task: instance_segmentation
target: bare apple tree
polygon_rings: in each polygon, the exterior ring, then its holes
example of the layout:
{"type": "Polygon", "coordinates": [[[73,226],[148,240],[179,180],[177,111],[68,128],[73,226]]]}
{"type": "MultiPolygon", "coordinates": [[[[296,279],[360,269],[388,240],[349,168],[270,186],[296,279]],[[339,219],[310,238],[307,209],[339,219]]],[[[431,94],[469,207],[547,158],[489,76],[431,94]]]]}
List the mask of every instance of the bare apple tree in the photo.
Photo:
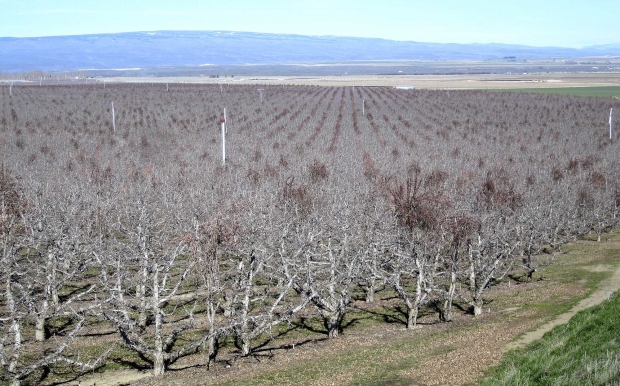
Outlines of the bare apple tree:
{"type": "Polygon", "coordinates": [[[193,295],[188,302],[183,294],[184,285],[197,262],[188,258],[190,228],[186,230],[176,217],[175,201],[159,202],[146,194],[128,198],[125,205],[119,206],[107,241],[108,247],[96,256],[102,268],[101,281],[106,291],[106,298],[101,300],[101,315],[116,327],[123,346],[135,352],[153,365],[154,376],[163,375],[170,364],[182,357],[196,352],[209,337],[206,333],[199,339],[178,346],[180,335],[196,326],[194,316],[197,303],[193,295]],[[138,287],[124,286],[124,283],[137,283],[138,287]]]}
{"type": "Polygon", "coordinates": [[[72,345],[87,322],[87,312],[91,306],[82,302],[82,298],[92,291],[93,286],[75,287],[87,262],[79,259],[85,250],[75,244],[81,242],[73,238],[72,226],[79,227],[84,224],[80,215],[49,210],[35,197],[27,200],[9,171],[2,166],[0,170],[0,230],[2,249],[0,277],[5,284],[2,299],[0,338],[0,377],[16,386],[37,372],[44,378],[51,367],[57,364],[64,363],[82,371],[98,366],[105,355],[88,361],[81,360],[72,345]],[[48,321],[62,322],[62,327],[55,329],[49,341],[45,342],[48,321]],[[33,338],[25,335],[24,330],[29,331],[32,321],[35,326],[33,338]],[[49,225],[65,224],[57,228],[49,225]]]}

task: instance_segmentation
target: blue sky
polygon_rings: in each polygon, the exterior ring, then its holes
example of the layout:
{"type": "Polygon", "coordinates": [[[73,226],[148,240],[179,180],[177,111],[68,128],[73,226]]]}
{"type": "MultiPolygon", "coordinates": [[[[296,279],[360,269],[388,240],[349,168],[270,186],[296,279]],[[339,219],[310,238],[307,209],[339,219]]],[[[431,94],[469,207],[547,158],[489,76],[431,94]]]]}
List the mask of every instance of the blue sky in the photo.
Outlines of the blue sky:
{"type": "Polygon", "coordinates": [[[502,43],[547,46],[581,47],[598,44],[620,43],[620,0],[522,0],[518,1],[490,0],[293,0],[203,0],[156,0],[142,1],[120,0],[0,0],[0,37],[25,37],[164,30],[217,30],[314,35],[333,35],[383,38],[387,39],[447,43],[502,43]]]}

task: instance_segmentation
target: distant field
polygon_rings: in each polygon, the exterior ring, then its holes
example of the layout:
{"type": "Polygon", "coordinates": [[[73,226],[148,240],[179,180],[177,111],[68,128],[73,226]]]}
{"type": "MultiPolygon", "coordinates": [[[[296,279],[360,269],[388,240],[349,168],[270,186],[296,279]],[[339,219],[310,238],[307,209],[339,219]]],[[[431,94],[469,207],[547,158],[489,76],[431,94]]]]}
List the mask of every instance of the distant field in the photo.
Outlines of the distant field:
{"type": "Polygon", "coordinates": [[[265,84],[283,86],[299,85],[336,86],[392,87],[400,85],[412,86],[416,89],[482,89],[506,91],[511,90],[532,90],[538,92],[561,94],[610,97],[614,95],[620,96],[620,73],[608,73],[548,73],[526,74],[486,74],[476,75],[472,74],[462,75],[433,74],[421,75],[351,75],[329,76],[314,75],[310,76],[286,76],[258,75],[215,78],[195,76],[130,76],[101,77],[91,81],[114,83],[191,83],[229,85],[260,85],[265,84]],[[591,94],[595,92],[604,92],[601,94],[591,94]]]}
{"type": "Polygon", "coordinates": [[[556,88],[525,88],[499,89],[494,91],[502,91],[521,92],[545,94],[571,95],[589,97],[614,97],[612,96],[620,97],[620,86],[608,86],[606,87],[578,87],[556,88]]]}

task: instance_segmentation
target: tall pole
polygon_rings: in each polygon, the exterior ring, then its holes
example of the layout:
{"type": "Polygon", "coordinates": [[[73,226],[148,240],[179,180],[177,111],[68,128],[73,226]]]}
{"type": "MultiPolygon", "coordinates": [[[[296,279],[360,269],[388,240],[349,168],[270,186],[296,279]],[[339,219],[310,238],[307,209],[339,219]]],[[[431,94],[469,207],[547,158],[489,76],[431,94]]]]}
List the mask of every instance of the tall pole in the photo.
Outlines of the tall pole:
{"type": "Polygon", "coordinates": [[[363,115],[365,115],[365,103],[364,99],[362,105],[363,111],[363,115]]]}
{"type": "Polygon", "coordinates": [[[609,139],[612,139],[612,118],[613,108],[610,109],[609,124],[609,139]]]}
{"type": "Polygon", "coordinates": [[[226,152],[225,145],[226,147],[225,134],[225,130],[226,132],[225,126],[225,122],[223,119],[221,122],[221,127],[222,147],[222,165],[225,166],[226,160],[226,152]]]}
{"type": "Polygon", "coordinates": [[[115,112],[113,104],[113,102],[111,102],[111,111],[112,117],[113,131],[115,134],[115,112]]]}
{"type": "Polygon", "coordinates": [[[224,119],[221,120],[221,127],[222,147],[222,165],[225,166],[226,160],[226,111],[224,108],[224,119]]]}

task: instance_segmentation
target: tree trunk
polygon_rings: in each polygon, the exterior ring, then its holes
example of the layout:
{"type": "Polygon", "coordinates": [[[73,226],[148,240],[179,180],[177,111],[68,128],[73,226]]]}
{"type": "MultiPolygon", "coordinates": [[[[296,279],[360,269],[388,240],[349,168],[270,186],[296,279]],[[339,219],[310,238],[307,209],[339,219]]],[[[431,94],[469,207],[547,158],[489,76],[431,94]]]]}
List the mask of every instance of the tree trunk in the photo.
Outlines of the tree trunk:
{"type": "Polygon", "coordinates": [[[409,319],[407,329],[413,328],[417,323],[417,318],[420,306],[426,296],[427,295],[423,295],[423,290],[422,285],[425,278],[424,266],[420,259],[416,257],[415,261],[418,272],[418,277],[416,281],[416,294],[414,302],[411,308],[408,302],[408,307],[410,310],[411,316],[407,317],[412,319],[410,322],[409,319]]]}
{"type": "Polygon", "coordinates": [[[473,258],[470,257],[469,277],[469,284],[470,290],[471,292],[475,292],[476,288],[476,273],[473,258]]]}
{"type": "Polygon", "coordinates": [[[373,257],[371,261],[371,270],[370,277],[366,293],[366,297],[365,302],[368,303],[374,302],[374,296],[376,288],[376,284],[377,260],[376,256],[379,255],[375,247],[373,257]]]}
{"type": "Polygon", "coordinates": [[[146,311],[147,305],[147,301],[145,292],[146,292],[143,285],[137,285],[136,288],[136,295],[140,302],[138,322],[138,326],[143,330],[147,325],[147,315],[146,311]]]}
{"type": "Polygon", "coordinates": [[[153,362],[154,370],[154,376],[160,376],[164,374],[166,369],[165,370],[165,365],[164,356],[160,346],[156,347],[156,352],[154,356],[154,364],[153,362]]]}
{"type": "Polygon", "coordinates": [[[46,340],[47,337],[45,329],[46,325],[46,316],[49,309],[49,303],[47,299],[44,299],[40,311],[36,317],[35,328],[35,340],[40,342],[46,340]]]}
{"type": "Polygon", "coordinates": [[[448,297],[444,300],[443,309],[441,309],[440,316],[440,321],[443,322],[451,322],[452,320],[452,299],[448,293],[448,297]]]}
{"type": "Polygon", "coordinates": [[[46,322],[46,318],[42,316],[37,316],[35,326],[35,340],[40,342],[46,340],[47,336],[45,326],[46,322]]]}
{"type": "MultiPolygon", "coordinates": [[[[14,332],[14,344],[11,357],[9,358],[8,371],[13,374],[17,367],[20,356],[22,349],[21,345],[22,345],[21,327],[19,319],[13,319],[12,325],[9,329],[9,333],[12,329],[14,332]]],[[[6,303],[9,313],[15,315],[16,309],[15,300],[12,293],[11,283],[10,276],[6,281],[5,295],[6,303]]]]}
{"type": "Polygon", "coordinates": [[[207,369],[209,369],[211,362],[215,362],[216,353],[215,338],[212,334],[207,341],[205,343],[208,357],[207,360],[207,369]]]}
{"type": "Polygon", "coordinates": [[[407,329],[411,329],[415,327],[417,323],[418,309],[418,307],[413,306],[415,307],[408,307],[407,310],[407,329]]]}
{"type": "Polygon", "coordinates": [[[372,278],[367,288],[365,301],[366,303],[370,303],[374,302],[375,286],[375,280],[376,279],[372,278]]]}
{"type": "Polygon", "coordinates": [[[326,321],[328,332],[328,338],[337,338],[339,334],[340,323],[340,319],[337,313],[331,313],[333,314],[329,315],[326,321]]]}
{"type": "MultiPolygon", "coordinates": [[[[479,316],[482,312],[483,301],[481,297],[481,292],[484,287],[484,284],[478,283],[475,266],[474,258],[472,250],[470,246],[469,251],[469,260],[470,264],[469,271],[469,281],[470,292],[472,295],[472,304],[474,308],[474,316],[479,316]]],[[[480,244],[480,235],[478,239],[478,244],[480,244]]]]}
{"type": "Polygon", "coordinates": [[[456,288],[456,272],[453,270],[451,274],[450,286],[448,291],[447,298],[444,303],[443,316],[443,321],[448,322],[452,321],[452,305],[456,288]]]}
{"type": "Polygon", "coordinates": [[[52,303],[57,306],[59,302],[57,288],[57,274],[56,276],[58,262],[55,253],[48,253],[47,265],[46,269],[47,271],[46,280],[47,278],[46,291],[46,300],[51,297],[52,303]]]}
{"type": "Polygon", "coordinates": [[[247,337],[244,336],[241,338],[242,342],[241,349],[243,357],[244,356],[246,356],[250,354],[251,348],[251,339],[250,339],[247,337]]]}
{"type": "MultiPolygon", "coordinates": [[[[43,295],[44,297],[40,311],[36,317],[35,328],[35,340],[40,342],[47,339],[45,328],[48,313],[50,306],[49,301],[51,298],[54,303],[54,298],[53,294],[56,283],[56,274],[57,262],[56,255],[52,253],[48,253],[47,257],[46,276],[46,283],[43,295]]],[[[56,302],[53,304],[58,304],[57,293],[56,294],[56,302]]]]}
{"type": "Polygon", "coordinates": [[[473,300],[474,314],[474,316],[478,316],[482,314],[483,301],[481,297],[476,296],[473,300]]]}
{"type": "Polygon", "coordinates": [[[251,340],[249,336],[250,323],[249,319],[250,297],[251,294],[253,275],[251,268],[252,267],[248,267],[247,281],[245,284],[245,289],[244,296],[241,303],[241,308],[240,312],[241,318],[240,329],[238,337],[241,341],[241,351],[243,356],[247,356],[250,352],[251,340]]]}
{"type": "Polygon", "coordinates": [[[208,357],[207,367],[209,367],[212,361],[215,361],[216,354],[217,354],[216,350],[215,321],[215,309],[212,302],[210,300],[207,308],[207,316],[209,323],[209,339],[205,342],[207,351],[208,357]]]}
{"type": "MultiPolygon", "coordinates": [[[[14,320],[12,325],[8,331],[14,330],[14,346],[12,355],[7,359],[9,359],[8,366],[8,371],[13,374],[17,368],[18,364],[20,358],[22,341],[20,321],[14,320]]],[[[11,382],[11,386],[21,386],[21,380],[15,376],[14,377],[11,382]]]]}
{"type": "MultiPolygon", "coordinates": [[[[147,314],[146,310],[147,306],[146,288],[148,281],[148,260],[149,256],[148,253],[144,252],[143,257],[141,261],[141,265],[140,282],[136,286],[136,296],[140,303],[139,315],[138,320],[138,326],[143,329],[147,326],[147,314]]],[[[142,247],[146,251],[146,246],[144,243],[142,247]]]]}
{"type": "Polygon", "coordinates": [[[59,299],[58,290],[56,286],[53,286],[51,290],[51,295],[52,303],[54,306],[58,306],[59,304],[59,299]]]}
{"type": "MultiPolygon", "coordinates": [[[[13,323],[12,328],[14,332],[14,343],[13,352],[10,358],[10,361],[8,367],[9,372],[14,373],[17,368],[18,363],[20,358],[20,355],[22,351],[22,343],[21,326],[19,321],[15,320],[13,323]]],[[[22,382],[15,378],[14,382],[22,382]]]]}
{"type": "Polygon", "coordinates": [[[123,290],[122,283],[122,277],[121,273],[124,268],[121,263],[120,259],[119,258],[116,262],[116,275],[117,275],[116,279],[115,292],[118,297],[119,301],[122,303],[124,300],[123,290]]]}
{"type": "Polygon", "coordinates": [[[222,305],[224,317],[228,318],[232,316],[232,304],[234,296],[231,294],[224,294],[224,304],[222,305]]]}
{"type": "Polygon", "coordinates": [[[152,310],[155,316],[154,354],[153,365],[154,375],[159,376],[164,374],[166,370],[163,349],[163,328],[162,311],[160,310],[159,293],[159,270],[155,263],[154,270],[152,304],[152,310]]]}

